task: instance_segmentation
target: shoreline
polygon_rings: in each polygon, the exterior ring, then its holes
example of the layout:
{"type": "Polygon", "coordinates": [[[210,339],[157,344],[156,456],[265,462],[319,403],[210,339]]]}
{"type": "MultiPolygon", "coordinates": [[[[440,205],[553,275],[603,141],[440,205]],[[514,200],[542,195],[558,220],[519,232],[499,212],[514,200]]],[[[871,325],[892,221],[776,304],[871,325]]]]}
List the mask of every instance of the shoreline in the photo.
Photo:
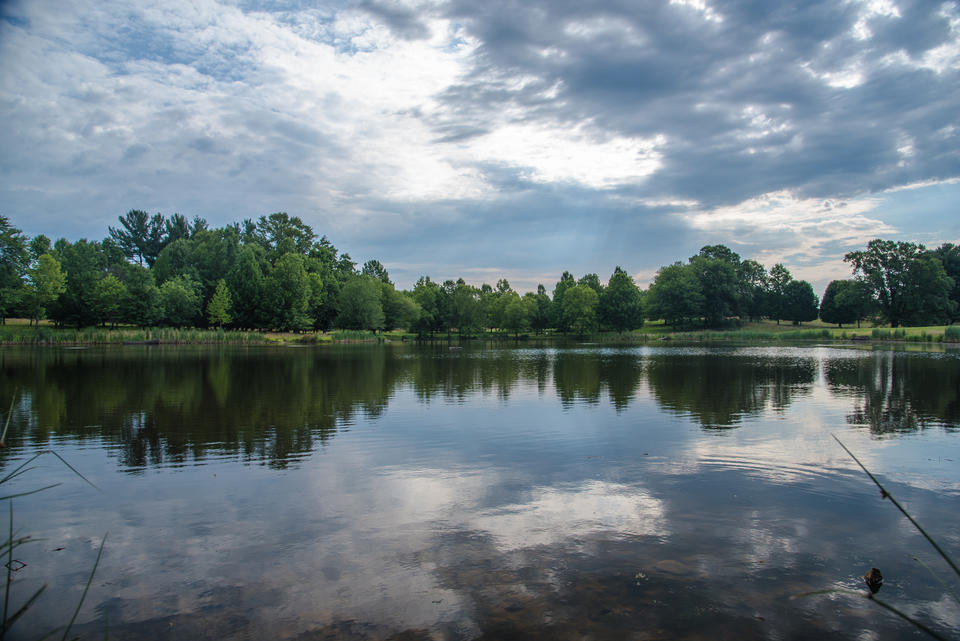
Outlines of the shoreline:
{"type": "Polygon", "coordinates": [[[199,329],[155,328],[146,329],[120,328],[115,329],[97,328],[71,329],[17,325],[0,326],[0,346],[69,346],[102,345],[139,346],[187,345],[300,345],[415,343],[440,343],[455,344],[487,342],[525,344],[554,344],[586,341],[604,345],[621,345],[739,343],[771,344],[825,342],[861,345],[878,344],[960,344],[960,326],[946,326],[919,328],[871,328],[851,329],[829,328],[793,328],[776,331],[757,329],[717,329],[672,331],[658,325],[623,334],[603,332],[584,336],[555,334],[514,336],[496,332],[460,336],[455,333],[422,337],[402,331],[378,332],[347,330],[302,333],[199,329]]]}

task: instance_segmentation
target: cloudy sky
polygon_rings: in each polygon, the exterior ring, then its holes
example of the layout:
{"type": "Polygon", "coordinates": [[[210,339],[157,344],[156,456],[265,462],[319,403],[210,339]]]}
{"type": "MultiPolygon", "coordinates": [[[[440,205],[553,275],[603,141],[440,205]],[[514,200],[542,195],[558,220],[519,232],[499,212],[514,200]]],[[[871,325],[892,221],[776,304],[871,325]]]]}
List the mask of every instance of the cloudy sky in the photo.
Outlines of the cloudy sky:
{"type": "Polygon", "coordinates": [[[409,287],[420,274],[492,282],[506,276],[520,290],[554,284],[564,269],[607,277],[618,263],[645,284],[663,264],[688,258],[706,243],[722,243],[771,267],[778,260],[822,291],[829,279],[849,276],[841,255],[877,236],[938,244],[960,239],[960,3],[952,1],[886,0],[803,2],[677,0],[365,1],[353,2],[170,0],[28,0],[0,3],[0,212],[30,235],[100,238],[129,209],[203,216],[216,226],[282,210],[298,216],[358,261],[379,258],[399,285],[409,287]]]}

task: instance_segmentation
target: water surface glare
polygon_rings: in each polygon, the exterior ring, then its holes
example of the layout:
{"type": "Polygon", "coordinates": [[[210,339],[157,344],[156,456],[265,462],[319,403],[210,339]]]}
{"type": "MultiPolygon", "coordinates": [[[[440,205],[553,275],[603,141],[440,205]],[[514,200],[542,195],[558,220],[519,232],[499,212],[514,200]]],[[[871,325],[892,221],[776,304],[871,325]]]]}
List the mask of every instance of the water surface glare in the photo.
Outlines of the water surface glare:
{"type": "Polygon", "coordinates": [[[60,482],[58,487],[12,500],[15,532],[41,539],[16,548],[10,607],[14,610],[44,583],[48,589],[11,631],[13,638],[35,639],[70,620],[106,532],[104,553],[74,630],[84,639],[345,639],[915,639],[916,629],[858,595],[793,596],[838,587],[865,592],[860,575],[877,566],[886,578],[879,596],[947,637],[959,635],[960,605],[913,557],[918,557],[960,592],[951,572],[830,436],[838,435],[954,557],[960,557],[960,352],[823,347],[609,348],[594,346],[546,348],[476,345],[454,352],[445,347],[390,344],[287,349],[271,347],[136,347],[0,350],[0,399],[15,399],[7,448],[0,451],[3,475],[38,452],[54,449],[102,490],[90,488],[49,453],[37,458],[34,469],[2,485],[4,496],[60,482]]]}

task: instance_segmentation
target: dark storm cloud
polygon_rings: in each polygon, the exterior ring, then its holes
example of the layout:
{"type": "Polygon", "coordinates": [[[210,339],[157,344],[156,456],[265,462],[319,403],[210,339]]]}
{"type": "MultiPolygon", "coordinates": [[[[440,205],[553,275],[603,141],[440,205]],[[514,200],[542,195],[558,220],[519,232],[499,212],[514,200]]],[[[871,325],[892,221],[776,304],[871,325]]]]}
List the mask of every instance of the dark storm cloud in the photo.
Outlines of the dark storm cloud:
{"type": "Polygon", "coordinates": [[[959,125],[960,81],[955,64],[942,69],[923,68],[924,56],[937,47],[957,45],[945,4],[927,2],[897,3],[900,17],[869,12],[868,4],[827,2],[795,3],[745,2],[715,3],[712,15],[685,4],[534,2],[454,2],[443,10],[479,43],[469,76],[440,96],[448,110],[433,122],[439,138],[497,120],[503,112],[520,121],[550,120],[560,125],[587,121],[611,135],[637,136],[666,135],[663,166],[647,184],[648,195],[693,198],[708,206],[736,203],[762,193],[786,189],[803,196],[856,195],[917,181],[957,175],[960,159],[950,127],[959,125]]]}
{"type": "Polygon", "coordinates": [[[422,14],[418,11],[398,3],[381,0],[363,0],[357,3],[356,8],[371,14],[384,23],[398,36],[408,40],[423,39],[429,37],[430,31],[426,24],[422,21],[422,14]]]}

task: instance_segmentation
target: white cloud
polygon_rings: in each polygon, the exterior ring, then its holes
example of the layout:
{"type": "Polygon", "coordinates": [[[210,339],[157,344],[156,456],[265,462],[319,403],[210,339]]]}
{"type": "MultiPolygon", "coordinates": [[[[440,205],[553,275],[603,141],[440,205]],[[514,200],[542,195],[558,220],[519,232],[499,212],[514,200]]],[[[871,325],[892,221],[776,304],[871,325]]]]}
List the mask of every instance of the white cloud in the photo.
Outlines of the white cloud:
{"type": "Polygon", "coordinates": [[[564,33],[569,36],[590,40],[597,38],[616,38],[631,46],[642,46],[646,41],[642,34],[637,31],[632,24],[623,19],[604,16],[600,16],[567,23],[564,27],[564,33]]]}
{"type": "Polygon", "coordinates": [[[704,20],[711,22],[720,23],[724,20],[723,16],[715,11],[708,3],[703,0],[670,0],[670,4],[690,7],[700,13],[704,20]]]}
{"type": "Polygon", "coordinates": [[[542,488],[534,491],[530,502],[504,506],[480,514],[470,523],[474,528],[492,533],[500,549],[510,550],[555,544],[571,538],[606,532],[622,535],[643,536],[667,536],[665,509],[661,502],[642,489],[595,480],[581,486],[564,489],[542,488]]]}
{"type": "MultiPolygon", "coordinates": [[[[34,0],[7,4],[12,19],[0,22],[0,123],[3,209],[31,234],[62,227],[63,211],[73,212],[62,233],[72,238],[101,233],[130,207],[205,215],[216,225],[279,210],[291,211],[340,243],[372,238],[371,228],[405,235],[403,243],[368,243],[359,250],[387,261],[415,262],[438,241],[424,232],[418,248],[410,236],[436,225],[506,211],[518,222],[542,215],[543,194],[562,220],[539,239],[557,250],[521,278],[558,270],[574,245],[603,254],[622,236],[628,207],[638,208],[631,229],[644,236],[639,252],[688,242],[658,210],[682,210],[693,230],[719,234],[732,230],[744,245],[768,246],[768,256],[790,252],[785,241],[797,237],[860,238],[890,231],[865,210],[848,216],[783,221],[775,212],[816,209],[815,200],[787,207],[781,198],[759,225],[705,209],[701,202],[759,202],[782,190],[830,195],[818,186],[840,184],[833,176],[849,176],[846,193],[874,193],[899,182],[951,176],[950,144],[956,134],[949,108],[949,76],[959,65],[957,3],[946,3],[921,27],[948,37],[941,45],[898,50],[888,27],[913,16],[890,0],[870,0],[808,15],[815,29],[759,12],[745,25],[736,8],[700,0],[674,0],[666,10],[645,15],[535,3],[518,12],[516,25],[463,5],[437,3],[391,4],[367,11],[341,6],[248,9],[215,0],[138,3],[34,0]],[[716,180],[710,173],[729,158],[743,167],[740,180],[716,180]],[[905,77],[904,87],[930,87],[922,98],[880,83],[905,77]],[[702,39],[702,47],[671,49],[692,34],[702,39]],[[815,22],[839,17],[850,22],[833,31],[815,22]],[[519,20],[546,16],[542,31],[519,20]],[[783,237],[765,238],[771,219],[783,237]],[[810,39],[820,33],[838,34],[822,42],[810,39]]],[[[495,264],[516,268],[507,255],[491,260],[477,251],[454,271],[495,264]]],[[[482,245],[487,255],[500,230],[489,224],[482,245]]]]}
{"type": "Polygon", "coordinates": [[[873,37],[873,33],[870,27],[870,22],[877,18],[901,18],[899,8],[889,0],[856,0],[855,4],[861,6],[861,12],[850,33],[858,40],[867,40],[873,37]]]}
{"type": "Polygon", "coordinates": [[[895,193],[901,191],[920,189],[938,185],[948,185],[960,183],[960,178],[952,178],[950,179],[921,181],[897,186],[884,190],[884,193],[895,193]]]}
{"type": "Polygon", "coordinates": [[[735,205],[676,214],[692,228],[709,234],[727,242],[732,239],[735,248],[769,267],[778,262],[790,262],[794,277],[808,280],[817,284],[849,270],[836,253],[836,246],[860,246],[875,237],[894,234],[898,230],[870,214],[880,204],[877,198],[862,198],[850,200],[799,198],[786,191],[765,194],[735,205]]]}
{"type": "Polygon", "coordinates": [[[585,127],[564,128],[557,126],[538,124],[509,124],[499,128],[463,149],[463,153],[508,166],[527,169],[529,178],[538,182],[573,182],[600,189],[640,181],[652,174],[662,165],[661,149],[667,140],[662,135],[647,139],[639,138],[615,137],[600,141],[585,127]]]}

